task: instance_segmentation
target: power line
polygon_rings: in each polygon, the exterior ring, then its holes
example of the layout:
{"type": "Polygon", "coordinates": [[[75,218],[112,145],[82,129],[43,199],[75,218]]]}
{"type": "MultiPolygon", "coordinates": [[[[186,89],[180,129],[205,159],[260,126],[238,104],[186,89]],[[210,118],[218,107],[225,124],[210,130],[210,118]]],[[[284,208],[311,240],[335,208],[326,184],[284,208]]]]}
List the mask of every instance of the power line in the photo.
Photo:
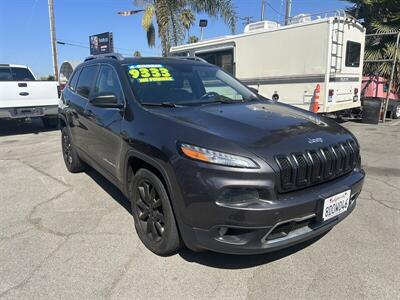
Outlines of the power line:
{"type": "MultiPolygon", "coordinates": [[[[57,40],[57,44],[62,45],[64,45],[76,47],[88,49],[90,49],[90,48],[86,43],[82,42],[67,40],[57,40]]],[[[121,53],[121,54],[130,56],[135,50],[126,48],[115,47],[115,49],[121,53]],[[128,51],[131,53],[125,52],[121,52],[121,50],[128,51]]],[[[140,52],[144,53],[148,53],[154,55],[156,54],[153,52],[140,50],[140,52]]]]}

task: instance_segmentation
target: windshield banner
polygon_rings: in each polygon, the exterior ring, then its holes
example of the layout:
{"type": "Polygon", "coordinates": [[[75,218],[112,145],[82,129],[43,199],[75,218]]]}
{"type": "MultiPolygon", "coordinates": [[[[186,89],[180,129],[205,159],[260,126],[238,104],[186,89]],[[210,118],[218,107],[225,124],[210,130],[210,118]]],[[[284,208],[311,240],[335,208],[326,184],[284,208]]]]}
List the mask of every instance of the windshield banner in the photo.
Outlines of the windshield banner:
{"type": "Polygon", "coordinates": [[[143,64],[141,65],[133,65],[129,66],[129,75],[134,79],[141,83],[153,82],[170,81],[174,81],[174,79],[170,73],[169,69],[160,64],[143,64]]]}

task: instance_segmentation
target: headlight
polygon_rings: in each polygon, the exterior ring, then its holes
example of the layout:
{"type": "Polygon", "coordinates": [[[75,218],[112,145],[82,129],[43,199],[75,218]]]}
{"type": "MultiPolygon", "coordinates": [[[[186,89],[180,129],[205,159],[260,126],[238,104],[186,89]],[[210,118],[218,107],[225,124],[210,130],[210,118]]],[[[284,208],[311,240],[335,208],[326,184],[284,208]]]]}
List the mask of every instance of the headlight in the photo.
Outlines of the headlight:
{"type": "Polygon", "coordinates": [[[180,147],[182,151],[186,156],[196,160],[227,166],[233,167],[250,168],[260,168],[254,161],[249,158],[220,152],[196,146],[185,144],[181,144],[180,147]]]}

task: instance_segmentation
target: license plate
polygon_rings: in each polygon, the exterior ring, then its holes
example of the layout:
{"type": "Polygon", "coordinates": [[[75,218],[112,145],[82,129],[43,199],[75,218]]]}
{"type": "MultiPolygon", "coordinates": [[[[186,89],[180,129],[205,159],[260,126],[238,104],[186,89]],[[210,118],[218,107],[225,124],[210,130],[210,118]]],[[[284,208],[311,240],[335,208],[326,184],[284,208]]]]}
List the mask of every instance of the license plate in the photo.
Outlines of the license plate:
{"type": "Polygon", "coordinates": [[[350,200],[351,190],[347,190],[347,191],[337,194],[324,200],[323,215],[323,220],[325,221],[330,219],[348,210],[350,200]]]}
{"type": "Polygon", "coordinates": [[[17,109],[17,112],[16,110],[18,116],[32,116],[41,115],[42,113],[42,109],[40,108],[19,108],[21,109],[17,109]]]}

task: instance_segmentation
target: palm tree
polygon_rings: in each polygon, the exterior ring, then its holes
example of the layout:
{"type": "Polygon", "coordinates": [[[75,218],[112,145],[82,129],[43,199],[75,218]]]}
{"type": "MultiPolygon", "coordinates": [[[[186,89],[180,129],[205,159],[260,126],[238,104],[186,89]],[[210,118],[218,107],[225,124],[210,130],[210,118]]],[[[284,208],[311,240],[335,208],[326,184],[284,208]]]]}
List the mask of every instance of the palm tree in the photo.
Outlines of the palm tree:
{"type": "Polygon", "coordinates": [[[197,43],[199,40],[200,39],[196,36],[190,36],[188,42],[189,43],[197,43]]]}
{"type": "Polygon", "coordinates": [[[184,25],[179,21],[182,13],[185,9],[189,9],[195,13],[205,12],[212,17],[221,17],[230,28],[232,32],[234,32],[237,18],[236,12],[233,4],[233,0],[135,0],[134,4],[145,9],[142,21],[142,26],[147,35],[147,39],[149,47],[155,47],[155,41],[156,31],[152,21],[155,20],[157,27],[158,35],[160,39],[163,52],[163,55],[167,55],[171,46],[179,44],[184,38],[184,25]]]}
{"type": "Polygon", "coordinates": [[[180,20],[187,31],[188,43],[190,40],[190,27],[194,25],[195,19],[196,19],[193,13],[190,9],[185,8],[184,10],[183,8],[180,18],[180,20]]]}
{"type": "MultiPolygon", "coordinates": [[[[358,19],[365,19],[363,24],[366,28],[368,33],[381,33],[398,32],[400,29],[400,0],[347,0],[347,2],[353,3],[353,6],[348,8],[347,12],[358,19]]],[[[386,36],[379,36],[366,39],[365,55],[364,56],[366,60],[394,59],[396,35],[388,35],[386,36]]],[[[383,77],[389,78],[391,72],[392,64],[391,62],[379,63],[366,63],[364,66],[364,74],[378,74],[383,77]]],[[[395,72],[394,83],[400,89],[400,50],[397,53],[397,62],[395,72]]]]}

